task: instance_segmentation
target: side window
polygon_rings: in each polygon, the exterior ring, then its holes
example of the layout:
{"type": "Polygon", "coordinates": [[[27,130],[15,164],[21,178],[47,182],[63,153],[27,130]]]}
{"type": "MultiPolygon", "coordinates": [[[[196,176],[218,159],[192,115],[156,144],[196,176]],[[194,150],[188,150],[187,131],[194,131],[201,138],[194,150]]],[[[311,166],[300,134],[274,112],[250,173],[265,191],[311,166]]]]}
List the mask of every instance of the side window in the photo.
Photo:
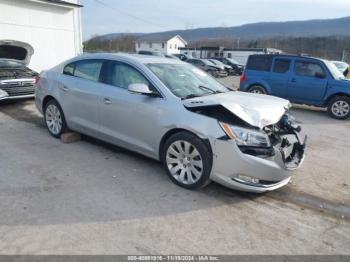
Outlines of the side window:
{"type": "Polygon", "coordinates": [[[247,67],[248,70],[265,71],[270,71],[272,62],[272,58],[271,56],[261,55],[254,55],[256,56],[251,56],[249,59],[247,67]]]}
{"type": "Polygon", "coordinates": [[[74,76],[75,64],[76,63],[71,63],[67,65],[66,65],[63,70],[63,74],[67,75],[74,76]]]}
{"type": "Polygon", "coordinates": [[[310,77],[314,77],[319,74],[320,75],[325,75],[325,74],[322,68],[319,64],[303,61],[297,61],[295,64],[295,69],[294,67],[295,73],[296,75],[310,77]]]}
{"type": "Polygon", "coordinates": [[[82,60],[78,62],[77,61],[74,72],[74,76],[84,79],[93,81],[98,82],[99,80],[101,69],[103,64],[103,60],[82,60]]]}
{"type": "Polygon", "coordinates": [[[134,68],[126,64],[120,63],[111,63],[110,66],[110,70],[107,76],[107,83],[111,84],[111,85],[125,89],[127,89],[130,84],[145,84],[151,88],[150,85],[149,81],[138,71],[134,68]]]}
{"type": "Polygon", "coordinates": [[[288,72],[290,67],[291,61],[292,60],[284,59],[276,59],[274,65],[273,72],[278,73],[284,73],[288,72]]]}

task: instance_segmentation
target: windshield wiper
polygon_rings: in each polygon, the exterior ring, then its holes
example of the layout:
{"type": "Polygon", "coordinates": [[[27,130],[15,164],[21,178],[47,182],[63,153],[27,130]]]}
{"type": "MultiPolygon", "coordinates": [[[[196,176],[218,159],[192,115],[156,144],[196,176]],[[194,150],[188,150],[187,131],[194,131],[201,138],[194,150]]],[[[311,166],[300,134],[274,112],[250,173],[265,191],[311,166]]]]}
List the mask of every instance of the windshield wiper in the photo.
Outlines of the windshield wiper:
{"type": "Polygon", "coordinates": [[[188,99],[195,98],[203,96],[204,95],[193,94],[189,94],[191,95],[188,95],[180,98],[183,100],[188,99]]]}
{"type": "Polygon", "coordinates": [[[205,86],[200,85],[197,87],[203,90],[207,90],[211,92],[213,94],[225,93],[222,91],[218,90],[214,90],[210,88],[205,86]]]}

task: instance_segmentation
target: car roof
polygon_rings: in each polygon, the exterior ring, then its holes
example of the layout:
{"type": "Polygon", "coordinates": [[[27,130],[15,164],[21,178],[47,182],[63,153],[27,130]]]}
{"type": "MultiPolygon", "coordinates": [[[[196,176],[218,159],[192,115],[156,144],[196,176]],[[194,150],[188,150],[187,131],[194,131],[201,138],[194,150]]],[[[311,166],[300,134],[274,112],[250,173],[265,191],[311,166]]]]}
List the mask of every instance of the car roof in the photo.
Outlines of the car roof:
{"type": "Polygon", "coordinates": [[[285,54],[254,54],[250,56],[259,56],[276,57],[284,58],[299,59],[307,59],[316,60],[324,62],[328,60],[316,57],[309,56],[303,55],[285,54]]]}
{"type": "Polygon", "coordinates": [[[182,60],[177,60],[169,58],[156,56],[146,55],[135,54],[121,53],[93,53],[89,54],[84,54],[74,58],[71,62],[76,61],[90,59],[100,59],[117,60],[121,60],[129,62],[144,64],[155,63],[159,63],[180,64],[185,64],[187,63],[180,61],[182,60]]]}

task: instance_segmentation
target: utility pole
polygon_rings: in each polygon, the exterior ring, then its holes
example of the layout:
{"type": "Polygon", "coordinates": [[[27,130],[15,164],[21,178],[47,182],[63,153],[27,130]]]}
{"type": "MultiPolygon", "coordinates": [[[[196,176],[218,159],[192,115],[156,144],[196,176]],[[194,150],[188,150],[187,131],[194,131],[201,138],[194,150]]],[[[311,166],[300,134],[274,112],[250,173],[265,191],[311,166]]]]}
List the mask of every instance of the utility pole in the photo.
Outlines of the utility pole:
{"type": "Polygon", "coordinates": [[[348,51],[347,50],[343,50],[342,55],[342,61],[346,61],[347,59],[348,51]]]}

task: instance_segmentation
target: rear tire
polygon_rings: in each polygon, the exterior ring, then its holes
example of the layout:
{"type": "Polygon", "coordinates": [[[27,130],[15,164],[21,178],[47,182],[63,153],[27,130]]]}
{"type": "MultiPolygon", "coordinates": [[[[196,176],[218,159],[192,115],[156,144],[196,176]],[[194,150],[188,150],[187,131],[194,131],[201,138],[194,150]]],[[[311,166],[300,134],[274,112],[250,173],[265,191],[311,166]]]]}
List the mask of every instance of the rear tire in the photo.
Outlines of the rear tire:
{"type": "Polygon", "coordinates": [[[342,120],[348,119],[350,116],[350,98],[345,96],[337,96],[330,100],[327,110],[329,115],[333,118],[335,119],[342,120]]]}
{"type": "Polygon", "coordinates": [[[48,130],[51,135],[56,138],[60,138],[62,134],[66,131],[67,127],[64,115],[62,110],[60,106],[56,100],[52,99],[45,105],[44,112],[44,119],[48,130]]]}
{"type": "Polygon", "coordinates": [[[267,94],[266,90],[262,87],[258,85],[257,85],[250,87],[248,90],[248,92],[258,94],[267,94]]]}
{"type": "Polygon", "coordinates": [[[187,189],[194,190],[205,186],[210,183],[210,176],[212,165],[212,155],[211,151],[203,141],[195,135],[188,132],[180,132],[171,136],[164,145],[162,152],[161,159],[170,179],[171,179],[173,183],[187,189]]]}

